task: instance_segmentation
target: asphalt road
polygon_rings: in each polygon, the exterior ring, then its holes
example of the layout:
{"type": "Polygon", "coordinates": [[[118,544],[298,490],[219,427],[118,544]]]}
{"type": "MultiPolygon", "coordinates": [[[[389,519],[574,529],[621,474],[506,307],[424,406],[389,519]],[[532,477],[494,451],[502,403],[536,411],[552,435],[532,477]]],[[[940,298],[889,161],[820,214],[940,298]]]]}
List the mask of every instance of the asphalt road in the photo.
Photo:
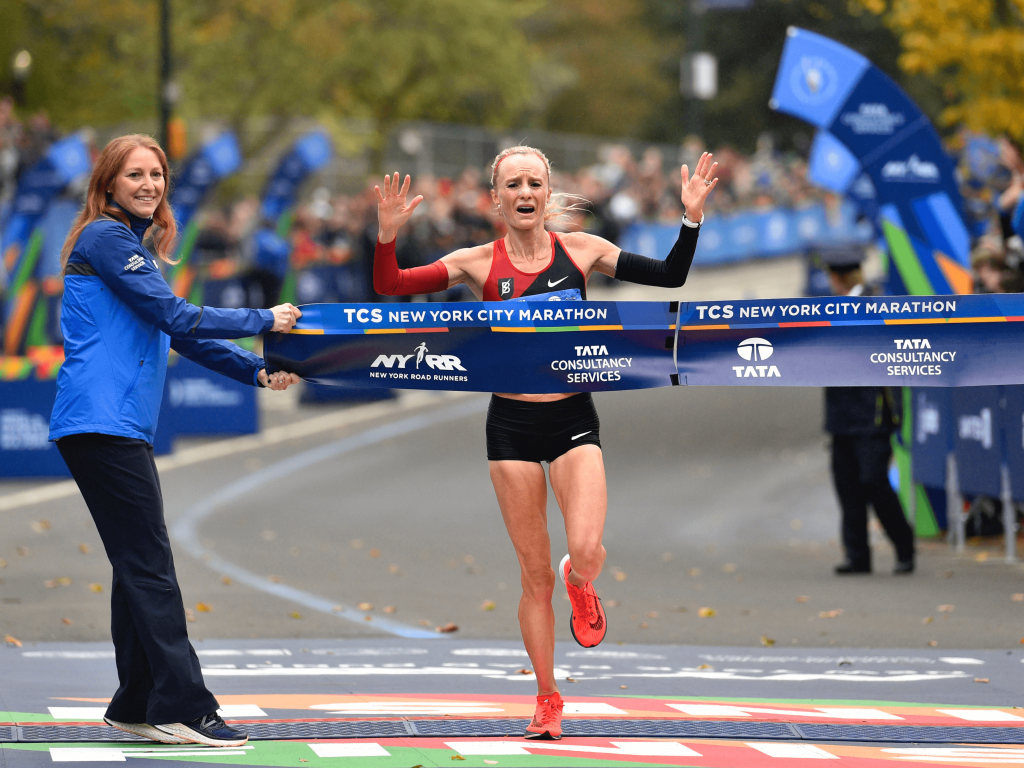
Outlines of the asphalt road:
{"type": "MultiPolygon", "coordinates": [[[[836,578],[830,571],[841,555],[836,543],[838,513],[828,477],[826,443],[821,431],[821,392],[813,389],[676,388],[597,396],[609,483],[606,571],[596,584],[609,613],[609,642],[755,647],[773,641],[780,647],[863,647],[1019,649],[1024,602],[1013,601],[1024,573],[994,555],[979,563],[976,549],[957,559],[942,542],[921,542],[918,573],[908,578],[891,576],[892,550],[879,536],[873,577],[836,578]]],[[[349,638],[428,631],[452,622],[460,638],[517,639],[518,570],[487,477],[483,431],[485,397],[422,396],[397,405],[349,410],[339,421],[337,409],[286,409],[268,414],[271,423],[329,428],[196,462],[162,472],[168,522],[180,534],[182,521],[195,520],[193,548],[204,547],[206,559],[192,557],[186,539],[175,540],[177,566],[194,638],[349,638]],[[287,588],[302,590],[299,601],[278,593],[287,588]],[[237,577],[238,568],[248,574],[255,587],[237,577]]],[[[108,640],[109,567],[80,496],[0,511],[0,632],[25,640],[108,640]]],[[[555,564],[565,551],[560,515],[551,497],[549,511],[555,564]]],[[[569,640],[567,601],[557,594],[559,640],[569,640]]]]}

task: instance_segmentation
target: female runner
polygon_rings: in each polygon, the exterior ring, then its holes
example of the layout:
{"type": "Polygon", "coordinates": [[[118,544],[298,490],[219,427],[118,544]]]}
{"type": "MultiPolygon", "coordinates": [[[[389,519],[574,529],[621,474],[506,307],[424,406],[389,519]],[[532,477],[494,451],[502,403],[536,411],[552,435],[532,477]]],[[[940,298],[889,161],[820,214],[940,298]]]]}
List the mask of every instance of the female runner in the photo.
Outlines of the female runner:
{"type": "MultiPolygon", "coordinates": [[[[572,605],[570,628],[578,644],[591,648],[602,641],[607,629],[604,610],[592,584],[601,571],[606,553],[602,543],[607,497],[598,419],[590,393],[529,395],[501,393],[491,396],[486,428],[489,468],[501,513],[519,559],[523,592],[518,609],[522,635],[537,678],[539,696],[535,715],[527,730],[527,739],[561,739],[562,703],[554,677],[554,614],[551,600],[555,583],[546,518],[547,487],[541,462],[548,462],[551,485],[564,518],[569,551],[558,567],[572,605]]],[[[717,182],[711,154],[703,153],[691,178],[686,165],[681,166],[681,201],[686,210],[678,240],[664,262],[625,252],[607,240],[581,232],[557,235],[546,230],[544,224],[567,210],[552,199],[549,160],[536,148],[516,145],[501,152],[492,163],[491,196],[508,228],[508,235],[492,243],[458,250],[427,266],[399,270],[394,248],[397,232],[423,199],[420,195],[407,203],[410,177],[399,187],[399,174],[385,178],[383,193],[378,186],[379,235],[374,260],[374,287],[378,294],[403,295],[438,292],[463,282],[483,301],[498,301],[577,287],[585,300],[588,277],[596,271],[628,282],[667,287],[682,287],[693,259],[705,200],[717,182]]]]}

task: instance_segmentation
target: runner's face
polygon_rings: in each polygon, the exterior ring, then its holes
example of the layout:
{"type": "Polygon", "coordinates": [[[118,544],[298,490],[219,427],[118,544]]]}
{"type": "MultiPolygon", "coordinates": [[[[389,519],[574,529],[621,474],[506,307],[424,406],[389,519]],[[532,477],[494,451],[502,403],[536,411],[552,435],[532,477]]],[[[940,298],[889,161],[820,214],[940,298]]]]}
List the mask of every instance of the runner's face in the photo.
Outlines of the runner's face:
{"type": "Polygon", "coordinates": [[[510,155],[503,160],[499,167],[498,177],[492,195],[495,203],[499,206],[501,215],[511,227],[518,229],[530,229],[543,226],[545,208],[550,199],[550,192],[547,169],[544,163],[536,154],[510,155]]]}
{"type": "Polygon", "coordinates": [[[112,184],[112,196],[114,201],[124,209],[141,218],[151,218],[164,194],[166,182],[160,160],[152,150],[144,147],[137,147],[127,157],[125,163],[112,184]]]}

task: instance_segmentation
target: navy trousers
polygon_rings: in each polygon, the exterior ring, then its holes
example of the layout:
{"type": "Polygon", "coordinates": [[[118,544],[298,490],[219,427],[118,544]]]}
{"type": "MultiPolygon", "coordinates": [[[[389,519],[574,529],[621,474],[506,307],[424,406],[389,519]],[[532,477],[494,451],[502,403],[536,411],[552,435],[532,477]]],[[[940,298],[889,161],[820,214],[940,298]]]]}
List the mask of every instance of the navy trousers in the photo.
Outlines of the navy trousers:
{"type": "Polygon", "coordinates": [[[888,537],[892,541],[899,561],[914,560],[914,535],[905,517],[898,497],[888,481],[888,469],[892,451],[889,435],[834,435],[832,439],[832,476],[842,512],[842,539],[848,561],[856,566],[871,568],[871,551],[869,546],[867,505],[870,503],[888,537]]]}
{"type": "Polygon", "coordinates": [[[188,639],[184,607],[176,577],[164,516],[161,490],[151,446],[142,440],[91,433],[66,436],[56,444],[81,491],[96,525],[113,570],[111,602],[111,630],[115,651],[119,684],[105,715],[120,722],[159,724],[188,721],[214,712],[219,707],[215,697],[205,687],[198,658],[188,639]]]}

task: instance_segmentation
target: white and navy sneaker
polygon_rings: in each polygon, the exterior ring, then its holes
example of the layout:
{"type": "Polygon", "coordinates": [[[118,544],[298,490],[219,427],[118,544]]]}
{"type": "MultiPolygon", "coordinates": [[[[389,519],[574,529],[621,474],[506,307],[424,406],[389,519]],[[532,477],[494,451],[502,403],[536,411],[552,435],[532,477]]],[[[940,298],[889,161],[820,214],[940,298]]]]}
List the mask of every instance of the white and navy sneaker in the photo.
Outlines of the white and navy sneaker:
{"type": "Polygon", "coordinates": [[[164,732],[151,725],[143,723],[124,723],[104,717],[104,721],[109,725],[119,730],[166,744],[179,744],[190,743],[188,740],[169,733],[164,732]]]}
{"type": "Polygon", "coordinates": [[[165,733],[182,738],[186,742],[197,743],[217,747],[237,747],[246,744],[248,737],[247,733],[226,724],[218,714],[215,712],[188,722],[157,725],[156,728],[165,733]]]}

